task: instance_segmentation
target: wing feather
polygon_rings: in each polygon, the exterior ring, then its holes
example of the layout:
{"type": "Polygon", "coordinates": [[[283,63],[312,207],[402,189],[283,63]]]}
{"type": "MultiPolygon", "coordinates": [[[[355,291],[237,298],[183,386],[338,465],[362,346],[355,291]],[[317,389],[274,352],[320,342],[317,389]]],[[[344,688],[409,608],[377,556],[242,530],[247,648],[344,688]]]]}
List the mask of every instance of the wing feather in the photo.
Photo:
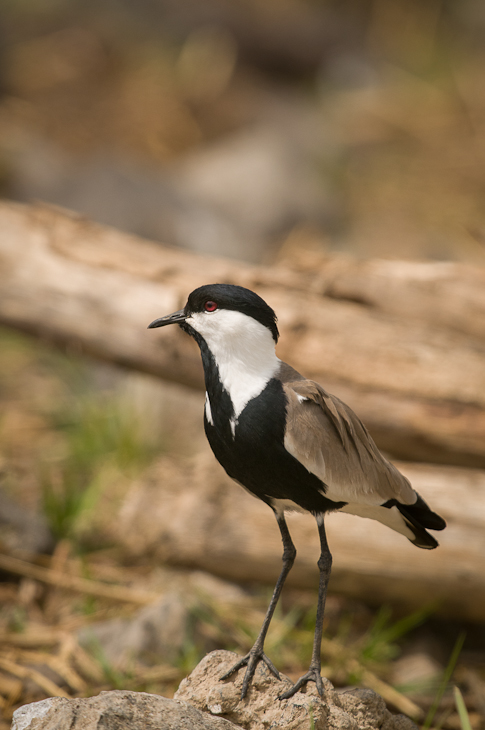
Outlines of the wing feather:
{"type": "Polygon", "coordinates": [[[285,446],[309,471],[316,474],[326,485],[326,496],[334,500],[378,505],[394,498],[402,504],[414,504],[418,496],[408,481],[379,451],[367,429],[350,407],[326,391],[317,382],[301,379],[282,383],[288,399],[287,424],[285,446]]]}

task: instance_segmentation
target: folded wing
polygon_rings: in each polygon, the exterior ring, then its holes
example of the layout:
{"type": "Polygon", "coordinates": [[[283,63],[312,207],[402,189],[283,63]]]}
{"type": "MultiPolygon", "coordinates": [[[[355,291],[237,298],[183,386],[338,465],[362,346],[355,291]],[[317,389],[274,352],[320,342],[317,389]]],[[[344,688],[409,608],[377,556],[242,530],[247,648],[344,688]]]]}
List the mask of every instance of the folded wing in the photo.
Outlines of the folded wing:
{"type": "Polygon", "coordinates": [[[325,497],[333,501],[348,503],[340,510],[364,517],[375,519],[404,535],[418,547],[433,548],[439,544],[425,529],[441,530],[446,526],[444,520],[430,509],[404,476],[381,454],[365,426],[351,409],[336,397],[328,393],[317,383],[302,378],[283,382],[288,402],[285,448],[324,483],[325,497]]]}

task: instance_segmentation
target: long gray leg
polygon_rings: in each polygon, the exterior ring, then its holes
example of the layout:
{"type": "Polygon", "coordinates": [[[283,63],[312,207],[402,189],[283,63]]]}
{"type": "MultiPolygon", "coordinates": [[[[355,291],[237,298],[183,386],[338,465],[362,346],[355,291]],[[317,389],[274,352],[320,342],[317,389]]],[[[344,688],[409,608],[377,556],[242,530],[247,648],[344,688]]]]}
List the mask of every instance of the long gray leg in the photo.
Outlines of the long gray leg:
{"type": "Polygon", "coordinates": [[[287,699],[292,696],[303,686],[309,681],[314,681],[321,697],[323,694],[323,685],[321,675],[321,646],[323,630],[323,623],[326,597],[328,582],[330,575],[332,563],[332,557],[328,546],[324,524],[324,516],[321,514],[317,516],[317,522],[320,540],[321,552],[318,562],[318,566],[320,571],[319,588],[316,621],[314,637],[312,656],[308,672],[304,675],[286,692],[279,696],[280,699],[287,699]]]}
{"type": "Polygon", "coordinates": [[[242,667],[247,666],[242,686],[241,699],[245,697],[259,661],[263,661],[275,676],[280,679],[279,673],[264,652],[264,643],[269,626],[282,591],[285,580],[293,565],[296,555],[296,550],[291,538],[283,513],[279,513],[274,510],[277,522],[281,533],[283,544],[283,565],[279,576],[259,634],[253,646],[247,655],[240,660],[219,679],[223,680],[228,678],[242,667]]]}

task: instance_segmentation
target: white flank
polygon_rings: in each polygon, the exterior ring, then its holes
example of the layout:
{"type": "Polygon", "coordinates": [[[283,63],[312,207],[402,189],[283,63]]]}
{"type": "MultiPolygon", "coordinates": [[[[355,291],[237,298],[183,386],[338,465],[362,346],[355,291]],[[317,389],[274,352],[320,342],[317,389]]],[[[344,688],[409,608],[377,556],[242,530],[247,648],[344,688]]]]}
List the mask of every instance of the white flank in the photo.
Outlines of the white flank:
{"type": "Polygon", "coordinates": [[[397,507],[386,508],[381,506],[366,505],[351,503],[342,508],[339,511],[348,513],[378,521],[410,539],[414,539],[414,534],[407,525],[405,520],[399,511],[397,507]]]}
{"type": "Polygon", "coordinates": [[[296,503],[289,499],[279,499],[273,498],[271,500],[271,504],[277,514],[281,514],[287,511],[290,512],[294,512],[307,513],[307,510],[306,510],[296,503]]]}
{"type": "Polygon", "coordinates": [[[249,316],[237,311],[222,309],[211,313],[205,312],[194,313],[185,321],[203,336],[217,364],[222,385],[230,396],[234,409],[234,429],[238,418],[247,403],[262,392],[268,382],[277,372],[280,362],[274,353],[275,344],[270,330],[249,316]]]}
{"type": "Polygon", "coordinates": [[[209,397],[207,392],[206,391],[205,408],[205,412],[206,418],[210,425],[214,425],[213,422],[211,409],[209,397]]]}

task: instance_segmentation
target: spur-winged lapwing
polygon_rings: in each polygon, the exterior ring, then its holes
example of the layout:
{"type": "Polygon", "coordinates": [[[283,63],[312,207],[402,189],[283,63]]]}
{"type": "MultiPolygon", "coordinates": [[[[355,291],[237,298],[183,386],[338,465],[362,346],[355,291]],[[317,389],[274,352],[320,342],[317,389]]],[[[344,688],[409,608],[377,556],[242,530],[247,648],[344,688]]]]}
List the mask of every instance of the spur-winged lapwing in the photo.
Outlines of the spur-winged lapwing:
{"type": "Polygon", "coordinates": [[[199,287],[190,294],[184,309],[154,321],[148,327],[155,328],[175,323],[195,339],[200,348],[205,376],[206,392],[204,426],[211,448],[228,475],[273,509],[283,540],[283,565],[259,635],[250,652],[233,666],[221,679],[227,678],[243,666],[247,666],[242,689],[242,698],[246,694],[258,662],[263,661],[277,678],[279,673],[263,651],[265,637],[285,580],[297,555],[284,516],[286,510],[308,511],[316,517],[321,545],[319,590],[313,652],[309,669],[281,699],[290,697],[310,680],[315,681],[319,694],[323,692],[320,656],[325,599],[332,561],[325,534],[324,517],[327,512],[340,511],[377,520],[405,536],[417,547],[431,549],[439,545],[426,529],[441,530],[446,526],[445,520],[431,510],[406,479],[379,451],[365,427],[350,408],[315,382],[306,379],[274,355],[278,332],[275,313],[257,294],[240,286],[216,284],[199,287]]]}

